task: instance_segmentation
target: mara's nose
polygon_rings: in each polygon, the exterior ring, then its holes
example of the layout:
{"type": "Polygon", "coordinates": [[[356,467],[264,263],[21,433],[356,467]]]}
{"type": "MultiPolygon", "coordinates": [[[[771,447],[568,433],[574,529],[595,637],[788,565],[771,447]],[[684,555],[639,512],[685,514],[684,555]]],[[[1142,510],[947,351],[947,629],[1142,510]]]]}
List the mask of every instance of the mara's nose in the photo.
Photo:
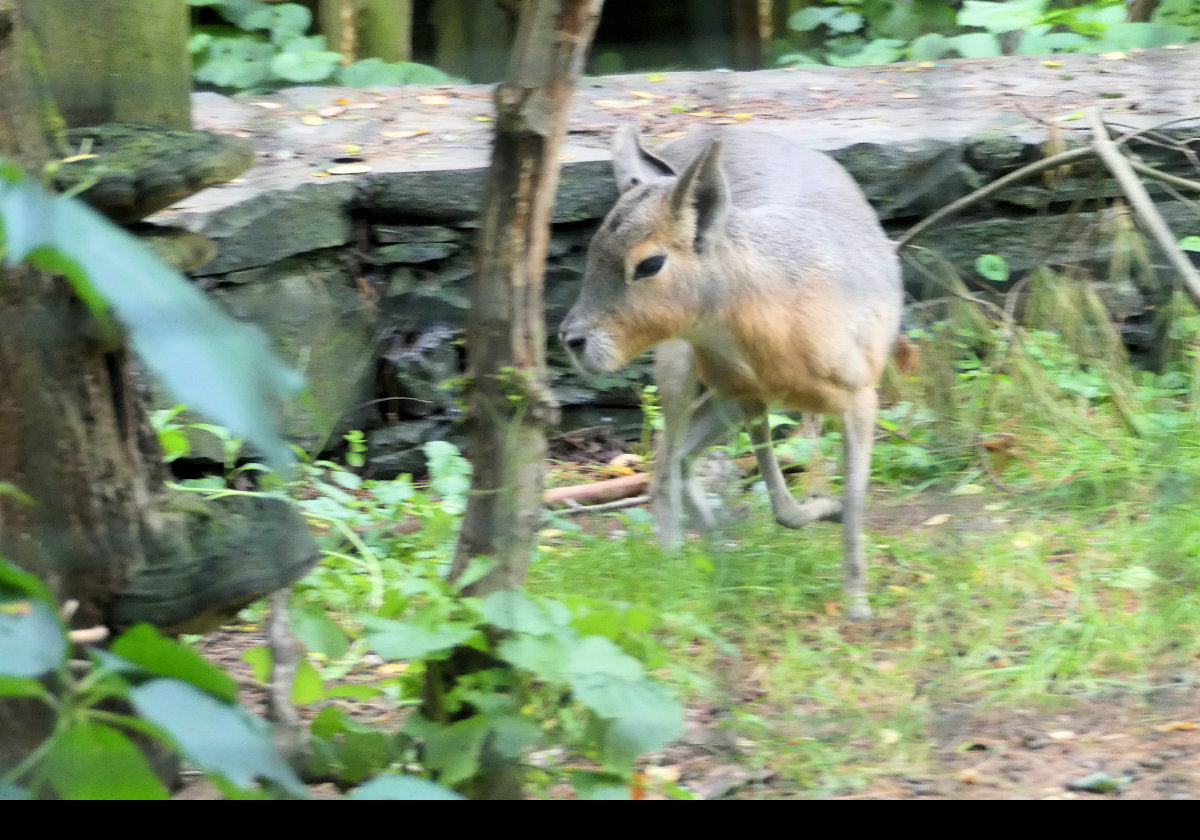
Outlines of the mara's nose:
{"type": "Polygon", "coordinates": [[[586,344],[586,333],[575,323],[575,319],[567,317],[560,326],[558,334],[559,339],[570,352],[577,353],[582,352],[586,344]]]}
{"type": "Polygon", "coordinates": [[[582,353],[586,344],[586,337],[582,332],[570,331],[564,328],[559,330],[559,340],[566,346],[568,350],[574,353],[582,353]]]}

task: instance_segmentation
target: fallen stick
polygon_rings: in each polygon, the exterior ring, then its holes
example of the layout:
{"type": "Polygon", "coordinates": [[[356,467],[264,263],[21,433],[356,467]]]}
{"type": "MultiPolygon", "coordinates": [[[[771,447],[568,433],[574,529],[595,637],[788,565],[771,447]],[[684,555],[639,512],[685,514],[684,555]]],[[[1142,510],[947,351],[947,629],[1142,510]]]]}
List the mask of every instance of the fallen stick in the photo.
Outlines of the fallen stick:
{"type": "Polygon", "coordinates": [[[598,481],[589,484],[558,488],[545,491],[543,495],[544,503],[548,505],[562,504],[569,500],[590,504],[613,501],[642,493],[648,485],[649,475],[644,472],[611,479],[598,481]]]}

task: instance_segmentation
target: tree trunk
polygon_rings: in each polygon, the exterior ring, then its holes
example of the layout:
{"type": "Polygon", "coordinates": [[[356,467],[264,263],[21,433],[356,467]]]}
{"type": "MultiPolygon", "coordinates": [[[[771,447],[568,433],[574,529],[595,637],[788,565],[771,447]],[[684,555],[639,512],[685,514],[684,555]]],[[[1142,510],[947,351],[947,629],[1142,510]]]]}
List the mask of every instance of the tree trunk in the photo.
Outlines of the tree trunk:
{"type": "MultiPolygon", "coordinates": [[[[34,504],[0,490],[0,556],[44,579],[57,601],[79,600],[71,625],[119,627],[144,620],[169,628],[210,612],[214,617],[288,583],[309,568],[318,554],[300,516],[284,502],[250,499],[236,507],[203,505],[167,489],[162,454],[135,385],[136,373],[125,347],[106,345],[96,336],[91,314],[60,278],[23,266],[0,268],[0,484],[11,484],[34,504]]],[[[30,76],[29,36],[14,0],[0,0],[0,156],[37,177],[51,156],[49,138],[59,122],[53,104],[30,76]]],[[[45,708],[0,700],[0,772],[14,764],[46,735],[45,708]]]]}
{"type": "Polygon", "coordinates": [[[390,62],[411,62],[411,35],[412,15],[411,0],[363,0],[358,25],[360,33],[360,58],[377,57],[390,62]]]}
{"type": "MultiPolygon", "coordinates": [[[[485,193],[467,335],[469,447],[473,470],[472,486],[450,578],[458,578],[474,559],[485,554],[495,562],[490,573],[467,589],[468,594],[481,595],[522,585],[544,509],[542,495],[547,427],[557,421],[558,405],[549,389],[546,367],[542,288],[549,236],[549,221],[558,179],[558,151],[566,131],[569,105],[599,16],[602,0],[527,0],[522,11],[508,77],[496,90],[496,137],[485,193]]],[[[447,663],[430,663],[424,712],[434,720],[447,720],[439,701],[460,676],[496,663],[481,661],[477,652],[462,650],[447,663]]],[[[483,768],[466,792],[474,798],[516,798],[521,794],[521,770],[485,750],[483,768]]]]}
{"type": "Polygon", "coordinates": [[[549,238],[549,222],[558,179],[558,152],[566,130],[570,101],[599,15],[601,0],[530,0],[523,9],[507,81],[496,90],[496,138],[485,193],[467,335],[468,359],[470,450],[475,473],[451,576],[458,576],[476,556],[487,555],[496,563],[491,573],[470,588],[476,595],[521,585],[542,517],[542,489],[547,427],[557,422],[558,407],[548,385],[545,357],[543,278],[549,238]]]}
{"type": "Polygon", "coordinates": [[[69,127],[96,125],[109,122],[128,122],[183,129],[190,128],[191,61],[187,46],[190,16],[184,0],[49,0],[17,0],[39,48],[39,60],[49,84],[49,92],[69,127]]]}

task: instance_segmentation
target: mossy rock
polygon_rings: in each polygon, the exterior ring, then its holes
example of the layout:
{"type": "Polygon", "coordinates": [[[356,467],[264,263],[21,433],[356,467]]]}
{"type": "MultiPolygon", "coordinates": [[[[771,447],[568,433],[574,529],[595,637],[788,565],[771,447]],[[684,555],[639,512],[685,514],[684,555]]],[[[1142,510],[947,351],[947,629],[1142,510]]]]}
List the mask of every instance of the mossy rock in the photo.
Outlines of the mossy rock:
{"type": "Polygon", "coordinates": [[[82,188],[81,199],[117,223],[128,224],[139,220],[211,185],[232,180],[254,164],[254,153],[250,143],[241,139],[199,130],[171,130],[149,126],[110,124],[67,130],[66,139],[72,154],[61,166],[55,178],[55,186],[62,191],[82,188]]]}

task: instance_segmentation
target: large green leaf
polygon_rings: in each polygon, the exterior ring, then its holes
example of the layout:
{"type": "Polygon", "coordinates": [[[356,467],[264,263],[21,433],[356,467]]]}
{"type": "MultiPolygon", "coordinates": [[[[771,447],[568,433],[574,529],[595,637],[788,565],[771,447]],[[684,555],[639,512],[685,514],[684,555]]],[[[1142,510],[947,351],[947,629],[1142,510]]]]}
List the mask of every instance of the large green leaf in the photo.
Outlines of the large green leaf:
{"type": "Polygon", "coordinates": [[[980,27],[991,33],[1001,33],[1026,29],[1036,24],[1043,17],[1049,0],[1004,0],[1004,2],[985,2],[981,0],[965,0],[957,17],[957,22],[962,26],[980,27]]]}
{"type": "Polygon", "coordinates": [[[463,796],[440,785],[418,777],[391,774],[378,777],[352,791],[346,798],[354,800],[464,800],[463,796]]]}
{"type": "Polygon", "coordinates": [[[0,675],[15,677],[38,677],[58,668],[65,660],[67,646],[63,628],[53,609],[44,601],[25,598],[0,599],[0,675]]]}
{"type": "Polygon", "coordinates": [[[611,769],[624,770],[630,767],[638,755],[658,749],[683,733],[683,709],[665,687],[648,680],[628,680],[602,674],[589,674],[572,679],[571,686],[574,696],[605,721],[603,748],[604,764],[611,769]]]}
{"type": "Polygon", "coordinates": [[[221,775],[239,787],[248,788],[258,779],[266,779],[293,796],[306,796],[305,788],[273,744],[269,726],[237,705],[224,703],[198,688],[179,680],[162,678],[150,681],[130,691],[130,699],[139,714],[168,733],[189,760],[206,771],[221,775]]]}
{"type": "Polygon", "coordinates": [[[237,685],[233,678],[210,663],[193,650],[180,643],[162,636],[151,625],[139,624],[128,630],[113,643],[110,652],[157,676],[176,678],[187,682],[227,702],[234,702],[237,698],[237,685]]]}
{"type": "Polygon", "coordinates": [[[571,645],[564,670],[569,677],[600,674],[626,680],[635,681],[643,678],[644,671],[640,662],[622,651],[618,646],[608,639],[597,636],[588,636],[571,645]]]}
{"type": "Polygon", "coordinates": [[[324,50],[306,49],[293,50],[289,49],[274,56],[271,62],[271,70],[274,75],[292,83],[312,83],[326,80],[334,73],[340,63],[341,57],[339,53],[324,50]]]}
{"type": "Polygon", "coordinates": [[[423,761],[427,768],[438,773],[438,777],[444,785],[453,786],[470,778],[478,772],[481,753],[489,728],[487,720],[480,715],[446,726],[438,727],[425,738],[423,761]]]}
{"type": "Polygon", "coordinates": [[[335,706],[326,706],[312,723],[312,744],[317,772],[323,771],[327,774],[335,770],[344,782],[358,783],[386,769],[393,759],[393,741],[387,734],[379,729],[355,722],[341,709],[335,706]]]}
{"type": "Polygon", "coordinates": [[[444,653],[465,642],[478,632],[476,628],[462,624],[450,623],[431,630],[414,624],[375,617],[366,617],[364,634],[371,649],[381,656],[388,659],[407,660],[424,658],[436,653],[444,653]]]}
{"type": "Polygon", "coordinates": [[[498,648],[500,657],[518,668],[529,672],[546,683],[560,683],[565,679],[566,665],[569,653],[574,644],[574,640],[552,635],[535,636],[527,635],[521,635],[500,641],[498,648]]]}
{"type": "Polygon", "coordinates": [[[228,428],[234,435],[251,441],[274,465],[290,464],[293,452],[279,434],[275,406],[302,386],[302,377],[275,359],[262,332],[227,315],[199,290],[138,243],[136,239],[77,200],[65,196],[50,197],[27,177],[14,184],[0,181],[0,218],[6,239],[8,265],[37,252],[58,254],[54,268],[62,272],[85,303],[102,298],[127,328],[133,348],[176,398],[228,428]]]}
{"type": "MultiPolygon", "coordinates": [[[[203,53],[197,60],[193,74],[198,81],[210,83],[219,87],[243,90],[259,87],[271,79],[270,63],[276,52],[270,43],[247,36],[226,37],[212,36],[203,46],[203,53]]],[[[200,41],[195,41],[194,46],[201,46],[200,41]]]]}
{"type": "Polygon", "coordinates": [[[558,632],[560,628],[541,606],[521,590],[505,590],[488,594],[480,602],[481,613],[486,621],[501,629],[533,635],[551,634],[558,632]]]}
{"type": "Polygon", "coordinates": [[[75,722],[65,731],[56,736],[46,760],[46,770],[50,781],[59,797],[65,800],[160,800],[168,798],[168,792],[151,768],[142,752],[122,733],[105,725],[83,719],[75,722]]]}
{"type": "Polygon", "coordinates": [[[310,604],[293,604],[289,610],[289,616],[294,634],[304,643],[308,650],[321,654],[329,659],[339,659],[347,653],[349,645],[346,635],[327,613],[310,604]]]}

